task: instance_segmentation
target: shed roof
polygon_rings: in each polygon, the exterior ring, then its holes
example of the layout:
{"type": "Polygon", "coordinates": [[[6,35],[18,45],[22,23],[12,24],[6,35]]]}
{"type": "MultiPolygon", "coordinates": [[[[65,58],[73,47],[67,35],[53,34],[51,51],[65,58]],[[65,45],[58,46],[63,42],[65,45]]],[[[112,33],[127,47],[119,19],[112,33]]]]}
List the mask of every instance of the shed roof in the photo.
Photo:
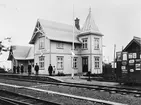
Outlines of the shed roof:
{"type": "MultiPolygon", "coordinates": [[[[22,46],[16,45],[12,45],[12,47],[13,55],[11,55],[15,58],[13,59],[22,60],[27,60],[32,59],[30,60],[34,59],[34,48],[29,46],[22,46]]],[[[8,60],[11,60],[9,57],[8,60]]],[[[10,54],[9,52],[9,56],[10,58],[10,54]]]]}

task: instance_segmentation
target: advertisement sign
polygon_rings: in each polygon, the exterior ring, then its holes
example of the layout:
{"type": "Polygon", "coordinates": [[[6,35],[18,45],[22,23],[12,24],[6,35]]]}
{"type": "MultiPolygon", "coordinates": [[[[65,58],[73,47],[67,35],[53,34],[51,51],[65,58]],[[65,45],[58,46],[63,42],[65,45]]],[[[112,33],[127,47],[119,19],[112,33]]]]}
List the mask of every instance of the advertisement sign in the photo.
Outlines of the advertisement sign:
{"type": "Polygon", "coordinates": [[[141,62],[141,59],[136,59],[136,62],[141,62]]]}
{"type": "Polygon", "coordinates": [[[133,53],[133,58],[137,58],[137,54],[135,53],[133,53]]]}
{"type": "Polygon", "coordinates": [[[133,54],[131,53],[129,53],[128,56],[129,59],[132,59],[133,58],[133,54]]]}
{"type": "Polygon", "coordinates": [[[129,60],[129,64],[133,64],[134,62],[133,58],[132,60],[129,60]]]}
{"type": "Polygon", "coordinates": [[[123,52],[122,55],[122,59],[123,61],[127,61],[127,52],[123,52]]]}
{"type": "Polygon", "coordinates": [[[134,72],[134,69],[130,69],[130,72],[134,72]]]}
{"type": "Polygon", "coordinates": [[[117,58],[117,61],[121,61],[122,60],[121,55],[122,57],[121,52],[117,52],[116,54],[117,58]]]}
{"type": "Polygon", "coordinates": [[[123,65],[127,65],[127,61],[123,61],[122,64],[123,65]]]}
{"type": "Polygon", "coordinates": [[[139,64],[135,64],[135,69],[137,70],[141,70],[141,65],[138,63],[139,64]]]}
{"type": "Polygon", "coordinates": [[[121,66],[122,71],[123,70],[126,69],[126,66],[121,66]]]}
{"type": "Polygon", "coordinates": [[[125,69],[121,71],[123,72],[121,73],[127,73],[127,70],[125,69]]]}

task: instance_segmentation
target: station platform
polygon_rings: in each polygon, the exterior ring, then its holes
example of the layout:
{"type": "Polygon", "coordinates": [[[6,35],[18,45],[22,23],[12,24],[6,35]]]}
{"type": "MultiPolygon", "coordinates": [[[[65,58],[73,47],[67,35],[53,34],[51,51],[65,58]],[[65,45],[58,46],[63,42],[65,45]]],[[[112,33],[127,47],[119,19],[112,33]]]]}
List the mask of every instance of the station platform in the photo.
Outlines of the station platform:
{"type": "Polygon", "coordinates": [[[88,81],[88,77],[84,76],[78,77],[80,76],[74,76],[73,80],[71,76],[47,76],[50,78],[58,80],[62,82],[66,82],[75,83],[90,84],[98,85],[109,86],[115,86],[119,85],[119,83],[113,82],[109,82],[99,81],[91,79],[91,81],[88,81]]]}
{"type": "Polygon", "coordinates": [[[110,82],[100,81],[93,79],[95,77],[91,77],[91,81],[88,81],[88,76],[74,76],[73,80],[70,74],[70,76],[51,76],[43,74],[39,74],[37,77],[35,74],[31,74],[29,77],[27,74],[21,74],[23,75],[19,74],[3,73],[1,74],[0,72],[0,76],[3,76],[1,75],[5,76],[14,77],[23,78],[24,80],[24,78],[28,79],[26,78],[31,79],[36,79],[34,80],[38,79],[46,81],[50,80],[48,81],[61,82],[67,82],[74,83],[89,84],[97,85],[110,86],[117,86],[120,84],[115,82],[110,82]]]}

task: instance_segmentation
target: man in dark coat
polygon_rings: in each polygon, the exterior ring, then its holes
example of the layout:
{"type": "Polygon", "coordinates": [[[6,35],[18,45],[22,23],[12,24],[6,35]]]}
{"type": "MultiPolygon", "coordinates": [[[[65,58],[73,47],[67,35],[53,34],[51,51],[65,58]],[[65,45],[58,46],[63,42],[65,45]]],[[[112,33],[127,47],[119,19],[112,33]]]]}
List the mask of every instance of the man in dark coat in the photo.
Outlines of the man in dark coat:
{"type": "Polygon", "coordinates": [[[31,69],[32,67],[30,63],[28,65],[28,74],[30,77],[31,73],[31,69]]]}
{"type": "Polygon", "coordinates": [[[22,63],[21,65],[21,73],[22,75],[24,71],[24,67],[22,63]]]}
{"type": "Polygon", "coordinates": [[[19,74],[20,70],[20,66],[18,64],[17,69],[17,74],[19,74]]]}
{"type": "Polygon", "coordinates": [[[52,76],[53,66],[52,68],[51,63],[48,68],[49,75],[52,76]]]}
{"type": "Polygon", "coordinates": [[[14,64],[13,68],[13,72],[15,75],[16,71],[16,66],[14,64]]]}
{"type": "Polygon", "coordinates": [[[38,75],[39,67],[37,63],[36,62],[35,68],[34,68],[36,72],[36,75],[38,75]]]}

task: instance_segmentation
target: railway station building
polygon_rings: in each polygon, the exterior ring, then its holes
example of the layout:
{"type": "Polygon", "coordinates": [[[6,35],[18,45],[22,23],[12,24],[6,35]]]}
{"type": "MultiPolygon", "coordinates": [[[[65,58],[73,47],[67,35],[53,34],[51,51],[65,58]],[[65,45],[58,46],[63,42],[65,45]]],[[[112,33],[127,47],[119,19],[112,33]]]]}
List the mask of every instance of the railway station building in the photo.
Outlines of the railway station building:
{"type": "Polygon", "coordinates": [[[84,73],[89,71],[94,74],[101,74],[102,72],[102,40],[103,34],[101,34],[93,18],[91,10],[90,9],[87,17],[82,27],[80,27],[78,18],[75,19],[74,26],[75,26],[73,29],[73,25],[64,24],[58,22],[45,20],[41,19],[37,19],[36,25],[33,34],[29,43],[34,45],[34,64],[38,63],[39,65],[40,71],[39,69],[39,74],[48,74],[48,68],[49,64],[56,67],[55,68],[55,74],[59,73],[70,74],[72,73],[72,68],[74,71],[74,73],[84,73]],[[74,51],[73,48],[73,41],[74,43],[74,51]]]}

